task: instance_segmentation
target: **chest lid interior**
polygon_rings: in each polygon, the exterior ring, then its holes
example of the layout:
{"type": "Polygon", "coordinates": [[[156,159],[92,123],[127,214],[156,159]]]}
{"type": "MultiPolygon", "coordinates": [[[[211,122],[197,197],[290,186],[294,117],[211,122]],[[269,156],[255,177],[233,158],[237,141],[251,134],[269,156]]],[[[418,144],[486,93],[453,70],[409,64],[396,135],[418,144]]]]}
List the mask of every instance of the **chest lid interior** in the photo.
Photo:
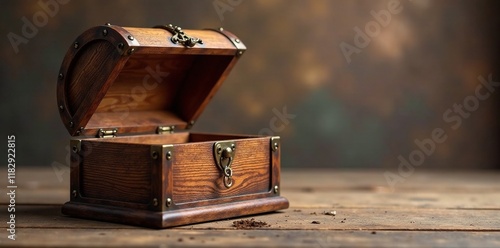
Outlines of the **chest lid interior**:
{"type": "Polygon", "coordinates": [[[101,136],[112,133],[117,134],[132,134],[162,132],[190,128],[194,123],[229,73],[232,68],[246,48],[236,36],[224,30],[182,30],[171,25],[161,26],[153,28],[130,28],[106,24],[89,29],[76,39],[65,56],[59,74],[57,85],[57,103],[63,123],[72,136],[101,136]]]}

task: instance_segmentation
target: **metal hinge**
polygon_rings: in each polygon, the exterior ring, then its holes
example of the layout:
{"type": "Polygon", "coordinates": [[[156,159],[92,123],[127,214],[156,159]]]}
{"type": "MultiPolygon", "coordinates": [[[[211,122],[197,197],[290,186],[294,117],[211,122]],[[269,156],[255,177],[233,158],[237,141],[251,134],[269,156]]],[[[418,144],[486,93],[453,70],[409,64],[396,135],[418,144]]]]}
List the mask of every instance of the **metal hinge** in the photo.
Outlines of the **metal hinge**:
{"type": "Polygon", "coordinates": [[[116,137],[117,129],[116,127],[115,129],[109,130],[99,129],[99,131],[97,135],[98,138],[111,138],[116,137]]]}
{"type": "Polygon", "coordinates": [[[156,133],[158,134],[173,133],[175,128],[175,126],[159,126],[157,129],[156,133]]]}

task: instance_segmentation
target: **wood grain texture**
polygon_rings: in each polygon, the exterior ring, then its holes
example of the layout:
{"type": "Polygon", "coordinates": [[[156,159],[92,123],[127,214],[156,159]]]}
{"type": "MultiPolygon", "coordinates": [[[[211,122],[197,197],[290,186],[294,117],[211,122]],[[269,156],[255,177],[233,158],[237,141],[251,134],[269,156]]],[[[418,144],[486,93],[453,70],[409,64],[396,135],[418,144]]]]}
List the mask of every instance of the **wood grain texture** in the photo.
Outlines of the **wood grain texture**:
{"type": "Polygon", "coordinates": [[[180,44],[175,44],[170,41],[172,34],[164,29],[156,28],[143,28],[125,27],[125,29],[133,35],[135,39],[140,41],[141,46],[137,48],[136,54],[187,54],[210,55],[225,55],[234,56],[236,52],[235,46],[227,38],[216,32],[209,30],[191,30],[185,29],[184,31],[187,35],[199,38],[203,40],[203,44],[199,44],[190,48],[186,48],[180,44]]]}
{"type": "MultiPolygon", "coordinates": [[[[359,208],[366,206],[377,208],[431,208],[446,209],[450,208],[473,209],[500,209],[500,173],[493,171],[455,172],[440,172],[418,171],[397,187],[392,193],[383,187],[386,183],[383,175],[384,171],[376,170],[347,171],[343,170],[292,170],[285,168],[282,172],[281,178],[282,194],[290,198],[292,207],[304,208],[308,206],[319,208],[326,207],[359,208]]],[[[51,204],[61,204],[69,199],[69,165],[65,167],[46,166],[42,167],[30,167],[20,166],[16,169],[21,176],[17,181],[19,194],[16,199],[20,204],[34,204],[38,203],[51,204]]],[[[0,194],[0,204],[8,203],[5,195],[0,194]]],[[[6,188],[6,180],[0,180],[0,188],[6,188]]],[[[7,177],[6,171],[0,169],[0,177],[7,177]]],[[[159,135],[150,135],[155,138],[159,135]]]]}
{"type": "Polygon", "coordinates": [[[159,126],[169,126],[173,125],[177,128],[181,129],[186,127],[186,122],[178,117],[178,116],[170,112],[162,110],[153,110],[149,111],[139,111],[135,112],[131,111],[117,112],[105,112],[95,113],[89,121],[85,130],[85,134],[96,137],[100,128],[102,128],[106,130],[117,129],[117,135],[129,135],[132,133],[155,133],[159,126]]]}
{"type": "Polygon", "coordinates": [[[206,206],[186,208],[159,212],[155,211],[148,211],[129,208],[122,208],[76,202],[69,202],[64,205],[62,209],[63,213],[71,216],[75,216],[79,218],[93,219],[95,220],[141,226],[152,228],[165,228],[210,221],[270,212],[287,208],[289,206],[288,202],[285,198],[277,196],[278,197],[269,197],[256,200],[255,199],[243,201],[238,200],[221,204],[214,204],[206,206]]]}
{"type": "Polygon", "coordinates": [[[72,65],[73,69],[68,76],[66,88],[67,102],[69,111],[74,114],[79,107],[83,104],[84,100],[88,100],[99,92],[114,68],[113,64],[109,62],[110,57],[112,57],[115,52],[115,46],[104,40],[98,40],[88,44],[84,47],[79,56],[75,58],[72,65]],[[87,81],[91,84],[85,84],[87,81]],[[81,88],[84,84],[85,88],[81,88]]]}
{"type": "Polygon", "coordinates": [[[222,172],[216,165],[213,154],[213,142],[208,142],[181,144],[175,147],[173,165],[173,201],[178,204],[225,197],[268,192],[271,187],[271,172],[269,138],[255,138],[257,139],[235,140],[236,150],[232,164],[233,172],[233,186],[227,189],[222,182],[222,172]]]}
{"type": "Polygon", "coordinates": [[[57,102],[60,115],[64,125],[71,135],[81,135],[85,133],[83,129],[94,112],[107,90],[118,75],[122,68],[128,58],[127,56],[122,56],[127,50],[130,45],[137,45],[137,41],[131,41],[124,38],[128,34],[120,27],[111,28],[107,26],[91,28],[78,36],[66,54],[63,61],[59,72],[57,88],[57,102]],[[101,35],[104,30],[108,31],[106,36],[101,35]]]}
{"type": "MultiPolygon", "coordinates": [[[[497,215],[499,211],[471,209],[429,209],[409,208],[387,209],[371,208],[367,206],[361,209],[331,208],[297,208],[293,207],[273,213],[227,219],[178,227],[174,229],[201,230],[235,230],[232,225],[234,220],[252,218],[259,221],[266,221],[271,226],[260,229],[269,230],[348,230],[352,231],[363,230],[390,231],[456,231],[465,232],[469,231],[500,232],[500,228],[497,215]],[[338,214],[336,216],[324,215],[323,211],[334,211],[338,214]],[[311,223],[318,220],[319,224],[311,223]]],[[[60,205],[24,205],[18,208],[20,221],[17,226],[21,228],[58,228],[65,227],[70,228],[93,229],[97,228],[108,229],[140,229],[133,226],[70,217],[60,214],[60,205]]],[[[7,223],[0,223],[0,227],[6,227],[7,223]]]]}
{"type": "Polygon", "coordinates": [[[127,202],[145,204],[149,204],[152,200],[152,166],[154,165],[150,155],[150,146],[145,145],[109,143],[83,140],[82,143],[82,152],[83,156],[80,165],[80,193],[83,198],[101,199],[122,202],[127,202]]]}
{"type": "Polygon", "coordinates": [[[239,49],[225,35],[209,30],[189,30],[195,35],[199,35],[204,40],[204,44],[190,48],[186,48],[179,44],[173,44],[169,39],[172,35],[166,30],[155,28],[124,28],[112,25],[92,28],[83,33],[69,50],[61,67],[61,76],[58,82],[58,105],[63,122],[71,135],[95,136],[99,128],[117,128],[119,134],[128,133],[153,133],[158,126],[174,126],[178,129],[183,129],[193,124],[211,99],[237,61],[238,52],[246,49],[240,40],[239,49]]]}
{"type": "Polygon", "coordinates": [[[120,74],[106,93],[95,113],[104,112],[119,112],[134,111],[157,110],[167,110],[172,109],[173,101],[185,77],[197,56],[159,55],[139,55],[133,56],[128,60],[120,74]]]}
{"type": "MultiPolygon", "coordinates": [[[[109,221],[156,228],[163,228],[200,222],[273,211],[288,208],[289,204],[285,198],[279,196],[279,192],[272,190],[272,185],[279,183],[279,161],[271,158],[270,137],[248,138],[242,136],[238,139],[232,140],[236,146],[236,154],[232,163],[232,187],[226,188],[223,183],[223,175],[214,158],[214,141],[192,142],[190,134],[166,134],[164,135],[145,135],[102,139],[94,138],[72,141],[72,149],[76,149],[81,142],[81,149],[71,153],[71,198],[62,208],[63,213],[71,216],[109,221]]],[[[207,140],[223,137],[223,135],[194,134],[196,140],[207,140]]],[[[226,134],[226,138],[235,137],[226,134]]]]}
{"type": "MultiPolygon", "coordinates": [[[[18,237],[16,241],[7,240],[6,235],[0,236],[0,246],[37,247],[65,247],[70,246],[93,247],[231,247],[238,246],[247,247],[500,247],[500,224],[497,217],[500,207],[499,185],[500,173],[495,171],[433,172],[418,170],[402,184],[398,185],[395,192],[391,193],[382,187],[386,183],[381,170],[362,170],[352,171],[330,170],[282,170],[282,194],[291,199],[291,208],[274,213],[204,223],[162,230],[154,230],[119,224],[68,217],[60,214],[61,204],[68,199],[69,177],[68,172],[63,173],[61,182],[52,167],[34,168],[19,166],[17,170],[18,177],[16,224],[18,237]],[[251,218],[267,222],[271,227],[250,230],[237,230],[232,225],[232,221],[251,218]],[[337,216],[323,215],[323,211],[336,211],[337,216]],[[42,203],[56,203],[56,205],[39,205],[42,203]],[[316,220],[321,224],[312,224],[316,220]]],[[[5,194],[0,194],[1,208],[6,208],[7,199],[5,194]]],[[[0,180],[0,188],[6,188],[6,180],[0,180]]],[[[6,177],[6,170],[0,170],[0,177],[6,177]]],[[[6,222],[1,222],[0,227],[6,228],[6,222]]]]}
{"type": "Polygon", "coordinates": [[[173,144],[183,143],[202,142],[212,141],[213,142],[227,140],[243,139],[252,138],[256,138],[259,136],[253,135],[223,134],[201,133],[179,132],[177,133],[171,133],[160,135],[156,134],[144,135],[120,136],[112,139],[104,139],[99,141],[106,142],[124,143],[139,144],[147,144],[154,145],[173,144]]]}
{"type": "Polygon", "coordinates": [[[19,234],[19,239],[15,241],[15,246],[30,247],[88,246],[97,247],[253,247],[356,247],[480,247],[498,247],[500,243],[500,233],[470,232],[461,232],[445,231],[441,232],[423,231],[416,232],[398,231],[377,231],[373,235],[371,230],[345,231],[297,230],[278,231],[272,230],[168,230],[153,231],[140,229],[131,230],[127,229],[69,229],[47,228],[45,229],[28,229],[19,234]]]}
{"type": "MultiPolygon", "coordinates": [[[[237,230],[231,225],[234,219],[200,224],[164,230],[152,230],[117,224],[65,217],[60,215],[58,206],[21,206],[19,210],[18,239],[14,245],[21,245],[30,247],[79,245],[111,247],[118,246],[153,246],[163,244],[171,246],[204,246],[231,247],[235,246],[262,247],[276,246],[283,247],[327,247],[343,245],[350,247],[406,247],[410,246],[427,247],[496,247],[500,242],[500,232],[492,220],[496,217],[492,211],[458,210],[449,212],[439,211],[430,211],[419,214],[418,210],[400,210],[384,212],[380,210],[367,209],[363,211],[338,211],[337,217],[311,214],[323,209],[311,209],[306,211],[295,208],[272,214],[253,216],[256,220],[269,222],[269,227],[250,230],[237,230]],[[311,224],[313,220],[321,222],[319,224],[311,224]],[[464,221],[469,218],[472,222],[464,221]],[[426,226],[431,229],[422,228],[426,226]]],[[[6,237],[0,237],[2,241],[7,242],[6,237]]],[[[0,225],[6,228],[6,223],[0,225]]]]}
{"type": "Polygon", "coordinates": [[[140,144],[157,145],[172,144],[185,143],[190,142],[190,133],[186,132],[179,133],[173,133],[162,135],[155,134],[147,135],[143,135],[121,136],[110,139],[103,140],[103,142],[123,143],[130,144],[140,144]]]}

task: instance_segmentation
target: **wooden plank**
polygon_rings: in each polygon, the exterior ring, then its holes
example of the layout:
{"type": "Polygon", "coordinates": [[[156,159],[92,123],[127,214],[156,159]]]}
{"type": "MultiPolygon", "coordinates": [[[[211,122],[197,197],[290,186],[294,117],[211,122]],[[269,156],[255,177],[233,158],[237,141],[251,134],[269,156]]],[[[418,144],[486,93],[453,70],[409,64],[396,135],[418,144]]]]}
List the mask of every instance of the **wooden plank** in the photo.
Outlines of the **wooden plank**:
{"type": "MultiPolygon", "coordinates": [[[[300,169],[302,170],[284,168],[281,173],[282,179],[281,185],[283,189],[306,192],[314,191],[337,190],[362,191],[392,192],[384,176],[384,170],[369,170],[349,171],[320,169],[308,170],[300,169]]],[[[471,192],[500,192],[500,173],[497,171],[466,171],[434,172],[422,170],[416,170],[414,174],[408,177],[403,181],[395,185],[395,192],[402,192],[409,191],[412,193],[417,190],[420,192],[458,192],[462,193],[471,192]]],[[[60,167],[44,166],[37,167],[21,166],[17,166],[17,185],[23,188],[64,188],[69,189],[69,164],[58,166],[60,167]]],[[[0,177],[5,179],[7,170],[0,170],[0,177]]],[[[5,187],[6,181],[1,179],[0,187],[5,187]]],[[[64,164],[64,160],[60,162],[64,164]]]]}
{"type": "MultiPolygon", "coordinates": [[[[69,175],[70,171],[69,156],[70,148],[67,149],[68,155],[68,161],[66,162],[61,161],[57,166],[43,166],[37,167],[23,166],[17,165],[16,170],[16,184],[19,188],[32,189],[40,189],[44,188],[48,189],[59,188],[59,189],[64,188],[69,190],[69,175]]],[[[5,188],[7,184],[7,180],[2,180],[7,177],[7,169],[4,170],[0,170],[0,178],[3,178],[0,181],[0,188],[5,188]]],[[[68,143],[69,145],[69,138],[68,143]]]]}
{"type": "MultiPolygon", "coordinates": [[[[336,209],[336,216],[324,215],[323,211],[332,211],[335,209],[297,209],[294,208],[271,214],[263,215],[254,218],[260,221],[264,221],[272,225],[267,229],[290,230],[403,230],[420,231],[424,230],[449,231],[500,231],[500,226],[499,211],[483,210],[453,210],[431,209],[393,209],[389,210],[379,209],[336,209]],[[312,223],[319,222],[319,224],[312,223]]],[[[192,228],[199,229],[217,228],[226,229],[231,229],[233,220],[223,221],[193,225],[192,228]]]]}
{"type": "MultiPolygon", "coordinates": [[[[322,171],[311,172],[299,170],[282,172],[282,194],[290,200],[291,206],[302,208],[311,207],[315,208],[326,207],[351,208],[396,208],[400,207],[425,208],[461,208],[500,209],[500,183],[500,173],[489,173],[479,172],[463,173],[437,174],[428,173],[416,174],[412,177],[393,193],[386,190],[371,186],[381,183],[377,173],[368,171],[354,171],[350,172],[322,171]],[[359,177],[367,180],[355,180],[359,177]],[[332,175],[332,179],[328,180],[329,175],[332,175]]],[[[20,204],[61,204],[69,200],[69,169],[46,167],[18,167],[17,176],[18,193],[15,200],[20,204]],[[57,176],[58,174],[62,175],[60,182],[57,176]]],[[[0,203],[5,204],[8,200],[6,194],[0,194],[0,203]]],[[[5,188],[6,180],[1,180],[0,188],[5,188]]],[[[0,177],[5,177],[6,170],[0,170],[0,177]]]]}
{"type": "MultiPolygon", "coordinates": [[[[500,218],[498,218],[500,211],[491,210],[421,209],[387,209],[333,209],[329,208],[307,209],[293,208],[273,213],[253,216],[256,220],[266,222],[271,225],[262,229],[277,230],[411,230],[416,231],[420,230],[459,231],[500,231],[500,218]],[[324,215],[323,211],[336,211],[336,216],[324,215]],[[321,224],[316,224],[312,222],[317,221],[321,224]]],[[[125,229],[136,228],[131,226],[114,224],[68,217],[61,214],[59,205],[39,206],[41,205],[29,206],[17,206],[16,212],[17,228],[84,228],[101,229],[105,228],[116,229],[125,229]]],[[[212,229],[233,230],[232,221],[246,218],[232,219],[185,226],[176,229],[194,229],[207,230],[212,229]]],[[[1,222],[0,227],[7,227],[6,222],[1,222]]],[[[6,205],[0,207],[6,209],[6,205]]]]}
{"type": "Polygon", "coordinates": [[[405,192],[409,191],[413,193],[417,190],[420,192],[500,192],[500,173],[497,171],[436,171],[420,170],[416,169],[413,174],[405,178],[401,176],[401,181],[397,181],[392,189],[385,177],[383,173],[390,172],[398,175],[397,170],[343,170],[321,169],[312,169],[308,170],[300,169],[288,169],[284,168],[282,171],[282,187],[291,190],[305,191],[338,190],[361,191],[392,192],[405,192]]]}
{"type": "MultiPolygon", "coordinates": [[[[61,204],[69,199],[69,171],[62,171],[62,180],[58,180],[57,173],[50,167],[38,169],[18,167],[16,223],[17,240],[12,242],[6,238],[7,234],[0,236],[0,246],[31,246],[42,247],[87,246],[146,247],[170,246],[255,247],[269,246],[284,247],[464,247],[470,246],[485,247],[500,247],[500,193],[499,188],[500,174],[487,172],[431,173],[419,171],[397,186],[393,193],[388,189],[382,171],[284,171],[281,194],[290,199],[291,208],[280,212],[159,230],[148,229],[125,225],[66,217],[60,213],[61,204]],[[236,230],[232,225],[233,221],[248,218],[267,222],[270,226],[252,230],[236,230]],[[336,210],[336,217],[321,213],[336,210]],[[35,205],[41,202],[58,204],[56,205],[35,205]],[[34,205],[22,205],[23,201],[34,205]]],[[[0,205],[0,211],[6,211],[7,205],[0,205]]],[[[1,202],[7,202],[5,195],[0,195],[1,202]]],[[[7,228],[6,222],[1,222],[0,227],[7,228]]],[[[0,176],[4,177],[5,171],[0,171],[0,176]]],[[[0,187],[5,187],[5,182],[1,181],[0,187]]]]}
{"type": "MultiPolygon", "coordinates": [[[[449,193],[445,194],[435,193],[386,193],[364,192],[353,192],[347,191],[335,192],[296,192],[289,190],[283,190],[282,195],[286,197],[290,202],[291,206],[297,208],[383,208],[387,209],[400,208],[430,208],[453,209],[492,209],[500,210],[500,193],[449,193]]],[[[70,200],[69,185],[67,189],[30,189],[18,188],[16,198],[17,204],[62,204],[70,200]]],[[[0,204],[4,204],[8,203],[8,197],[3,193],[0,197],[0,204]]]]}
{"type": "Polygon", "coordinates": [[[472,247],[500,247],[500,232],[431,232],[427,231],[417,232],[387,231],[377,231],[373,234],[371,230],[357,231],[316,231],[290,230],[285,232],[281,231],[257,230],[189,230],[169,229],[165,230],[129,229],[110,230],[105,229],[24,229],[19,231],[18,238],[14,241],[7,240],[3,235],[0,239],[2,245],[32,247],[114,247],[472,247]]]}
{"type": "Polygon", "coordinates": [[[500,192],[496,193],[489,192],[485,193],[462,193],[450,192],[446,193],[434,192],[423,192],[416,191],[412,193],[410,192],[394,193],[380,192],[348,191],[344,190],[340,191],[328,191],[300,192],[288,190],[283,190],[282,195],[286,197],[290,202],[291,206],[299,208],[319,208],[323,207],[350,208],[382,208],[386,209],[401,208],[430,208],[453,209],[485,209],[500,210],[500,192]]]}
{"type": "MultiPolygon", "coordinates": [[[[22,204],[26,205],[47,204],[62,204],[70,200],[70,196],[69,185],[66,189],[28,189],[20,188],[16,189],[16,202],[18,205],[22,204]]],[[[9,200],[7,194],[0,194],[0,204],[8,204],[9,200]]]]}

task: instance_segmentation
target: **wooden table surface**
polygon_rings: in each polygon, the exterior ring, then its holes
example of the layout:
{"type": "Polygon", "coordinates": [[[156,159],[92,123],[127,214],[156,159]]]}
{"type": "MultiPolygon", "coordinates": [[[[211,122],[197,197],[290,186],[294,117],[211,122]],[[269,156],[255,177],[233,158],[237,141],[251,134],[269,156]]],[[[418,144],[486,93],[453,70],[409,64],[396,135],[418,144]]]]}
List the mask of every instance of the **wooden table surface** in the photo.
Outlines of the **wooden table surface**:
{"type": "Polygon", "coordinates": [[[159,230],[66,217],[60,213],[61,205],[69,199],[69,171],[54,171],[52,167],[42,168],[21,167],[16,170],[16,241],[7,239],[7,220],[6,169],[1,171],[0,190],[0,213],[1,219],[0,246],[65,247],[69,246],[130,247],[198,247],[202,246],[217,247],[302,247],[500,247],[500,172],[492,171],[450,172],[428,172],[416,169],[415,173],[391,189],[384,177],[384,171],[369,170],[349,171],[327,170],[282,170],[282,195],[290,200],[290,208],[280,212],[159,230]],[[267,222],[271,226],[250,230],[238,230],[232,226],[233,221],[248,218],[267,222]],[[336,211],[336,216],[324,215],[325,212],[336,211]]]}

